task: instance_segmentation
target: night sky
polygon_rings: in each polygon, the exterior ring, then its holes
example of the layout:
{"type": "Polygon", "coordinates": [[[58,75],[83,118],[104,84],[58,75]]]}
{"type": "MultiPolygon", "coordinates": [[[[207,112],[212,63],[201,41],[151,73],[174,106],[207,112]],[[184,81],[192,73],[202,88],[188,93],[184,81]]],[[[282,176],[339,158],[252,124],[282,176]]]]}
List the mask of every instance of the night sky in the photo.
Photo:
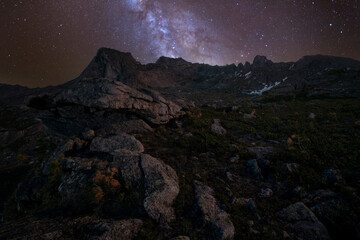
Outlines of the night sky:
{"type": "Polygon", "coordinates": [[[222,65],[248,61],[252,62],[255,55],[264,55],[275,62],[284,61],[295,61],[305,55],[321,54],[342,56],[360,59],[360,1],[355,0],[196,0],[45,0],[0,0],[0,83],[19,84],[33,87],[60,84],[77,77],[90,61],[99,47],[108,47],[131,53],[139,61],[143,63],[155,62],[159,56],[181,57],[188,61],[222,65]]]}

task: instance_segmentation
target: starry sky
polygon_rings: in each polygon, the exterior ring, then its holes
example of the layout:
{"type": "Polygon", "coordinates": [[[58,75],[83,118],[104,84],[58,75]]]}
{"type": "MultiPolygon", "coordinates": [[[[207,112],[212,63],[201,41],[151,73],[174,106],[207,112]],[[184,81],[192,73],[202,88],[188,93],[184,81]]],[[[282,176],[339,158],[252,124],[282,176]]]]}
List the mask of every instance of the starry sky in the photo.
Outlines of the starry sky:
{"type": "Polygon", "coordinates": [[[214,65],[236,64],[247,61],[252,62],[255,55],[264,55],[275,62],[286,61],[295,61],[305,55],[321,54],[342,56],[360,59],[360,1],[355,0],[192,0],[23,0],[0,0],[0,83],[17,84],[33,87],[61,84],[77,77],[90,61],[100,47],[108,47],[131,53],[141,63],[155,62],[160,56],[181,57],[188,61],[206,63],[214,65]]]}

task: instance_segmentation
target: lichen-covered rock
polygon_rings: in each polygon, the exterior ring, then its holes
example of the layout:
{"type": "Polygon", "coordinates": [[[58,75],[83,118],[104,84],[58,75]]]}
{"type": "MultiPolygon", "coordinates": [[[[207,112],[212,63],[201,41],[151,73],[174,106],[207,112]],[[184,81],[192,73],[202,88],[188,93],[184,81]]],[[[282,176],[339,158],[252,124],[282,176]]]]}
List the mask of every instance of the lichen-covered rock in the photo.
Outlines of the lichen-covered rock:
{"type": "Polygon", "coordinates": [[[112,137],[103,138],[97,137],[93,139],[90,146],[90,150],[94,152],[100,152],[109,153],[115,155],[123,155],[121,156],[128,155],[137,155],[143,152],[144,148],[140,141],[138,141],[135,137],[125,134],[120,134],[122,135],[110,136],[112,137]]]}
{"type": "Polygon", "coordinates": [[[162,223],[168,223],[175,219],[175,215],[174,210],[172,206],[179,192],[179,187],[178,178],[176,172],[169,166],[160,160],[154,158],[149,155],[143,154],[141,157],[141,167],[144,174],[145,190],[145,194],[144,207],[149,216],[154,219],[162,223]]]}
{"type": "Polygon", "coordinates": [[[195,191],[195,197],[197,210],[199,211],[205,224],[208,226],[211,231],[210,236],[215,239],[233,239],[235,234],[235,229],[229,215],[223,210],[219,206],[215,198],[213,189],[205,185],[198,181],[194,181],[195,191]]]}
{"type": "Polygon", "coordinates": [[[289,233],[294,237],[306,240],[329,240],[330,238],[327,230],[325,226],[320,222],[312,211],[302,202],[297,203],[293,204],[284,209],[277,213],[277,216],[284,222],[289,233]]]}

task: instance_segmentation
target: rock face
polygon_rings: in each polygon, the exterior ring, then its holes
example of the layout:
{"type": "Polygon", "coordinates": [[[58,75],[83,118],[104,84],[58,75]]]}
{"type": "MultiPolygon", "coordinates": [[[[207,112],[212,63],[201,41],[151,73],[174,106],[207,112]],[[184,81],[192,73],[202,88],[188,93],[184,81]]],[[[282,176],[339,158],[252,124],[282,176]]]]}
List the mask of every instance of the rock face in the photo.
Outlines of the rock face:
{"type": "Polygon", "coordinates": [[[176,172],[162,161],[145,154],[129,157],[117,156],[115,157],[113,166],[117,167],[121,171],[124,181],[130,182],[133,187],[136,188],[143,186],[145,190],[144,208],[150,217],[162,224],[167,224],[175,219],[175,214],[172,206],[179,192],[179,181],[176,172]]]}
{"type": "Polygon", "coordinates": [[[207,186],[202,184],[201,182],[196,181],[194,182],[195,190],[195,194],[196,206],[201,215],[203,222],[208,226],[211,231],[211,238],[216,239],[233,239],[235,235],[235,229],[229,215],[223,210],[219,206],[215,198],[213,189],[207,186]]]}
{"type": "Polygon", "coordinates": [[[97,54],[85,70],[81,73],[80,78],[100,78],[115,79],[126,84],[131,83],[136,79],[136,72],[141,68],[141,64],[134,59],[130,53],[124,53],[114,50],[106,48],[100,48],[97,53],[97,54]]]}
{"type": "Polygon", "coordinates": [[[56,93],[53,100],[57,104],[76,104],[88,107],[104,109],[125,110],[139,114],[147,120],[153,123],[158,124],[166,123],[173,118],[180,116],[184,114],[181,110],[181,107],[170,101],[166,100],[157,93],[153,91],[149,91],[141,92],[126,85],[119,81],[99,78],[87,79],[75,80],[64,85],[60,91],[56,93]]]}
{"type": "Polygon", "coordinates": [[[286,228],[294,235],[294,237],[306,240],[329,240],[330,238],[327,230],[325,226],[320,222],[312,211],[302,202],[297,203],[293,204],[284,209],[277,213],[277,216],[286,224],[286,228]]]}
{"type": "Polygon", "coordinates": [[[144,151],[144,148],[142,144],[134,137],[126,134],[122,134],[120,135],[112,136],[107,138],[103,138],[97,137],[93,139],[90,146],[90,150],[96,152],[101,152],[120,155],[138,155],[144,151]]]}

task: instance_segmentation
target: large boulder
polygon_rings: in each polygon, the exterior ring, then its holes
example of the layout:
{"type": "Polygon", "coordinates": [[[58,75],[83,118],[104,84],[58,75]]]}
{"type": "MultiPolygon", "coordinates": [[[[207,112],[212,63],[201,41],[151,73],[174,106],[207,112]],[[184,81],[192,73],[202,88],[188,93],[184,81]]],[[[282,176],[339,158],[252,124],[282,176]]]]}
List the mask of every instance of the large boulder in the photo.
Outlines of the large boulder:
{"type": "Polygon", "coordinates": [[[295,238],[307,240],[329,240],[330,238],[327,230],[325,226],[319,221],[315,215],[305,204],[301,202],[296,203],[291,205],[283,209],[276,214],[284,224],[289,233],[295,238]]]}
{"type": "Polygon", "coordinates": [[[130,135],[124,134],[120,134],[122,135],[117,135],[105,138],[97,137],[93,139],[90,146],[90,150],[94,152],[100,152],[109,153],[115,155],[137,155],[143,152],[144,148],[140,141],[139,141],[134,137],[130,135]]]}
{"type": "Polygon", "coordinates": [[[235,234],[235,229],[233,224],[228,213],[221,209],[218,204],[215,198],[213,189],[205,185],[198,181],[194,181],[195,191],[195,195],[196,205],[197,211],[201,214],[201,218],[210,230],[210,234],[212,239],[233,239],[235,234]]]}
{"type": "Polygon", "coordinates": [[[157,220],[161,223],[166,223],[171,221],[175,219],[175,215],[174,210],[172,206],[179,192],[179,187],[178,178],[176,172],[172,168],[161,161],[148,155],[143,154],[141,157],[141,164],[142,170],[144,174],[145,186],[145,194],[144,207],[150,217],[157,220]]]}
{"type": "Polygon", "coordinates": [[[184,114],[181,110],[181,107],[170,101],[165,100],[160,94],[154,91],[145,91],[141,92],[128,86],[121,82],[113,79],[93,78],[82,78],[70,82],[66,84],[55,93],[53,99],[55,104],[73,104],[82,105],[88,107],[104,109],[114,109],[125,110],[136,113],[154,124],[161,124],[169,122],[173,118],[180,116],[184,114]]]}
{"type": "Polygon", "coordinates": [[[175,214],[172,206],[179,192],[179,181],[176,172],[162,161],[146,154],[142,154],[139,156],[115,156],[112,166],[117,168],[121,171],[124,181],[131,183],[131,186],[136,189],[143,187],[145,191],[145,198],[143,204],[145,210],[150,217],[162,224],[167,224],[175,219],[175,214]]]}

